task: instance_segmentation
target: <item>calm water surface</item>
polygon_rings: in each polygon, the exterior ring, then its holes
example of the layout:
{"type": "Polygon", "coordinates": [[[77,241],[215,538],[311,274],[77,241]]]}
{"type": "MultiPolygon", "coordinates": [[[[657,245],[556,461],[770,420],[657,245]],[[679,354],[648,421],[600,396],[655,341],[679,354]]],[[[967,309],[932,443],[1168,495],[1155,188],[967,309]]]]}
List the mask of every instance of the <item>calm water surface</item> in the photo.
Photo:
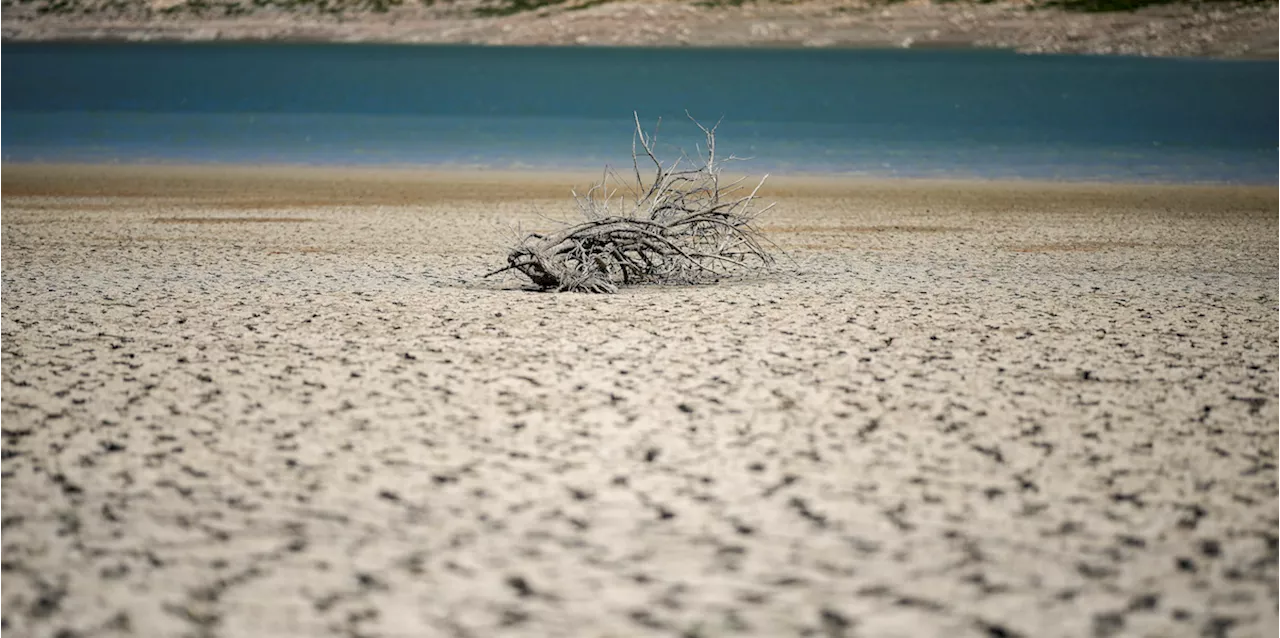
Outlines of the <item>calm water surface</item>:
{"type": "Polygon", "coordinates": [[[517,168],[598,168],[602,163],[629,164],[633,110],[649,123],[662,116],[661,149],[668,158],[696,151],[697,131],[685,118],[685,109],[708,124],[720,119],[719,151],[754,158],[745,168],[756,171],[959,177],[1275,183],[1277,178],[1277,62],[1066,56],[1023,56],[993,51],[783,50],[526,48],[443,46],[208,44],[5,44],[2,52],[4,161],[179,162],[435,165],[517,168]]]}

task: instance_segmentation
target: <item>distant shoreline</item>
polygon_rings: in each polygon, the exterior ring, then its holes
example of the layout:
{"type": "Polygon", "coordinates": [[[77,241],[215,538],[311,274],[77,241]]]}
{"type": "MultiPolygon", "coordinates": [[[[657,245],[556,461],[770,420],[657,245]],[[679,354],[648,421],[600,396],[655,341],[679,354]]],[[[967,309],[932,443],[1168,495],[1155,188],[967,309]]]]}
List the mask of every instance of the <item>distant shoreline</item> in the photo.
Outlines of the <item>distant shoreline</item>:
{"type": "MultiPolygon", "coordinates": [[[[413,182],[440,187],[452,183],[468,185],[518,185],[558,188],[564,184],[586,186],[599,181],[604,167],[592,170],[580,168],[553,169],[541,168],[480,168],[460,165],[294,164],[282,163],[102,162],[2,161],[0,173],[7,173],[0,191],[5,196],[51,195],[55,193],[28,193],[32,183],[48,182],[60,184],[60,189],[68,187],[67,176],[73,176],[86,195],[103,185],[153,179],[184,182],[201,181],[323,182],[333,180],[413,182]]],[[[764,191],[774,191],[831,194],[854,190],[864,185],[942,188],[949,184],[963,187],[1023,190],[1115,191],[1227,191],[1252,192],[1261,197],[1275,194],[1275,183],[1208,181],[1119,181],[1005,177],[892,176],[854,173],[818,172],[771,173],[747,171],[725,174],[734,179],[741,177],[758,179],[768,177],[764,191]]],[[[625,179],[630,167],[620,167],[619,174],[625,179]]]]}
{"type": "Polygon", "coordinates": [[[771,48],[1007,49],[1022,53],[1079,54],[1273,60],[1278,58],[1277,3],[1217,3],[1197,6],[1176,4],[1147,7],[1136,11],[1091,13],[1041,7],[1026,0],[998,0],[986,3],[909,0],[891,3],[806,0],[785,4],[763,2],[713,6],[674,0],[653,2],[573,0],[504,15],[484,14],[479,7],[490,6],[479,0],[396,5],[381,11],[340,8],[328,15],[304,8],[261,7],[251,1],[227,0],[212,9],[193,0],[120,0],[97,7],[98,0],[34,0],[4,8],[2,42],[178,42],[459,44],[498,46],[551,46],[771,48]]]}
{"type": "MultiPolygon", "coordinates": [[[[663,43],[642,45],[624,44],[502,43],[459,41],[423,41],[392,39],[345,39],[333,37],[285,35],[277,36],[256,36],[198,39],[184,35],[178,35],[149,33],[142,35],[126,30],[111,30],[91,35],[63,33],[37,39],[8,39],[3,42],[7,45],[34,44],[91,44],[98,43],[121,44],[303,44],[434,46],[443,47],[544,48],[670,49],[675,50],[699,49],[720,50],[871,50],[896,51],[909,50],[932,51],[946,50],[969,51],[998,51],[1019,52],[1008,47],[981,45],[970,42],[923,42],[905,47],[886,41],[846,42],[818,47],[786,42],[765,42],[693,44],[663,43]]],[[[1272,58],[1265,56],[1238,56],[1224,59],[1265,60],[1272,58]]]]}
{"type": "MultiPolygon", "coordinates": [[[[91,37],[67,36],[36,40],[8,40],[3,43],[8,46],[39,44],[85,45],[103,44],[122,45],[171,45],[180,44],[203,45],[324,45],[429,47],[470,46],[500,49],[541,48],[587,48],[581,45],[547,44],[522,44],[518,45],[462,42],[421,42],[390,40],[340,40],[317,38],[276,37],[231,39],[227,38],[200,40],[178,37],[149,37],[144,39],[125,36],[104,35],[91,37]]],[[[1221,62],[1280,62],[1280,56],[1268,54],[1214,55],[1148,55],[1140,53],[1050,52],[1025,52],[1012,47],[981,45],[971,43],[923,44],[910,47],[901,47],[886,43],[852,43],[820,47],[827,50],[876,51],[945,51],[1004,52],[1014,55],[1045,55],[1127,58],[1131,57],[1197,60],[1209,60],[1221,62]]],[[[699,46],[668,44],[646,45],[600,45],[595,48],[678,50],[693,49],[722,50],[807,51],[819,48],[795,45],[764,43],[754,43],[742,45],[711,45],[699,46]]]]}

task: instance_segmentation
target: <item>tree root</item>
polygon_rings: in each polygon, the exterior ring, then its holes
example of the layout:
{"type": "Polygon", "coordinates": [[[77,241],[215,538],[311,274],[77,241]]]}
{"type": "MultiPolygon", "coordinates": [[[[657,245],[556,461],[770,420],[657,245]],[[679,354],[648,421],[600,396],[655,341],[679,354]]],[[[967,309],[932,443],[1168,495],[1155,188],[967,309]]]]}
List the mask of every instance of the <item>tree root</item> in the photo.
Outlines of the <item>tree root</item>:
{"type": "Polygon", "coordinates": [[[751,223],[773,206],[755,209],[756,195],[764,179],[746,194],[741,180],[722,187],[720,183],[721,164],[715,153],[715,127],[707,128],[694,121],[706,136],[707,148],[699,166],[681,169],[683,158],[666,167],[654,155],[654,138],[643,131],[637,115],[632,155],[636,186],[633,202],[616,200],[618,177],[610,172],[583,196],[573,193],[584,220],[551,234],[530,234],[509,252],[507,266],[490,274],[516,269],[543,290],[597,293],[612,293],[626,285],[710,283],[730,275],[766,268],[774,261],[761,244],[761,234],[751,223]],[[648,184],[640,176],[638,146],[657,169],[655,177],[648,184]]]}

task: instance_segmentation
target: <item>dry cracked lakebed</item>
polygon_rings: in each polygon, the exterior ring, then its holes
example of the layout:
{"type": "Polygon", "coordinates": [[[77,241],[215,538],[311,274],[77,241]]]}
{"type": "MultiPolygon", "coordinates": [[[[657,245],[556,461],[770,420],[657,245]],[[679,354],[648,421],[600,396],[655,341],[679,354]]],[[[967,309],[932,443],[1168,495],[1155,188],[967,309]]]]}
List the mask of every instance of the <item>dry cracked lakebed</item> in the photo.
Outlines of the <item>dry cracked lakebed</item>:
{"type": "Polygon", "coordinates": [[[785,180],[768,195],[781,203],[763,227],[788,257],[770,274],[703,287],[637,288],[606,296],[540,294],[478,276],[503,260],[507,226],[535,227],[567,209],[572,176],[342,171],[6,166],[3,207],[3,629],[6,636],[1275,636],[1277,611],[1277,224],[1275,189],[785,180]]]}

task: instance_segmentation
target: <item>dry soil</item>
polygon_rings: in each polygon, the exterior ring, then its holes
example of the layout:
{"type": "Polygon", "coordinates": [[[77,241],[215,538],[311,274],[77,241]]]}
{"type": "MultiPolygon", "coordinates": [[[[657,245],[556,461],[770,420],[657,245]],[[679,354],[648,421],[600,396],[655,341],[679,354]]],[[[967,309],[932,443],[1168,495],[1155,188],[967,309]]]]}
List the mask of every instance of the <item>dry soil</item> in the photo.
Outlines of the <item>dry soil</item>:
{"type": "Polygon", "coordinates": [[[537,293],[479,275],[500,264],[513,225],[532,230],[569,211],[568,190],[588,176],[336,170],[4,166],[3,179],[3,625],[6,636],[1132,636],[1275,636],[1277,611],[1277,203],[1275,188],[783,180],[766,193],[780,204],[763,226],[784,256],[776,272],[706,287],[635,288],[610,296],[537,293]]]}

